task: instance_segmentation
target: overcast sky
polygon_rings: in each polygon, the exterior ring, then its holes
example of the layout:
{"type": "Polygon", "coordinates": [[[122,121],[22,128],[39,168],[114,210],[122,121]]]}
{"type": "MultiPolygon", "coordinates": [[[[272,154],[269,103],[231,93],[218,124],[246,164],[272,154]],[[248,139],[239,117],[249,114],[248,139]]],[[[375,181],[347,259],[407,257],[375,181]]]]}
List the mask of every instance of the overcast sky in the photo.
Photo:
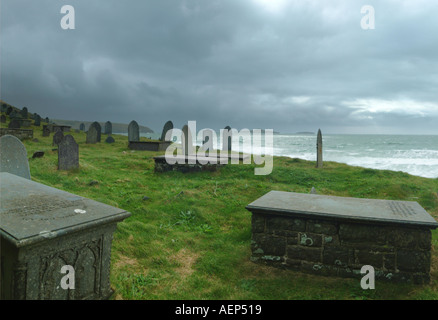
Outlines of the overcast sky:
{"type": "Polygon", "coordinates": [[[282,132],[317,131],[320,127],[323,133],[355,133],[438,134],[438,0],[388,0],[382,1],[354,0],[115,0],[1,0],[1,99],[19,108],[26,107],[44,117],[73,120],[129,123],[134,120],[160,133],[166,120],[171,120],[179,129],[190,120],[196,120],[198,129],[204,128],[221,129],[228,125],[234,128],[265,128],[282,132]],[[71,5],[75,10],[75,30],[63,30],[60,23],[65,14],[60,13],[62,5],[71,5]],[[375,30],[361,29],[363,5],[372,5],[375,10],[375,30]]]}

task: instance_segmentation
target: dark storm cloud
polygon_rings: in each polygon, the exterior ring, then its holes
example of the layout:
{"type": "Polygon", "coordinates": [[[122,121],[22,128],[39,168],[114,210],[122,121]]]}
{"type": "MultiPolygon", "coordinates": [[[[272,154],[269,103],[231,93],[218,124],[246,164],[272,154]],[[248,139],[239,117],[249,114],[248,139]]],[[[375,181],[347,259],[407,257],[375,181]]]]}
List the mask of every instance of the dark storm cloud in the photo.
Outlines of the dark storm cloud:
{"type": "Polygon", "coordinates": [[[35,1],[3,0],[1,6],[1,98],[18,107],[26,106],[31,110],[52,118],[128,122],[133,119],[158,131],[169,118],[180,128],[187,120],[197,120],[199,127],[222,128],[227,125],[239,128],[272,128],[283,132],[312,131],[322,128],[324,132],[383,133],[438,133],[438,66],[436,37],[438,5],[435,1],[347,1],[227,0],[96,1],[75,0],[55,1],[43,0],[35,1]],[[361,6],[372,4],[376,12],[376,29],[365,31],[360,28],[361,6]],[[60,27],[61,7],[64,3],[75,7],[76,30],[64,30],[60,27]]]}

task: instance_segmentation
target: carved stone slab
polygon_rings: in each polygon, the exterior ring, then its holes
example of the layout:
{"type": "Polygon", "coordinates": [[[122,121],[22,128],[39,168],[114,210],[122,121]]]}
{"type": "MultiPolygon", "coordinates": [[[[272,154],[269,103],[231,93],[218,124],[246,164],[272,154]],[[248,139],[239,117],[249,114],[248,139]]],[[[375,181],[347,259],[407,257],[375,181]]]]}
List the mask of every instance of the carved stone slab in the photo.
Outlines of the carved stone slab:
{"type": "Polygon", "coordinates": [[[123,210],[60,190],[26,179],[7,173],[3,171],[0,175],[0,194],[1,198],[0,213],[0,233],[14,243],[17,247],[85,229],[90,225],[123,220],[131,214],[123,210]]]}
{"type": "Polygon", "coordinates": [[[271,212],[276,213],[301,215],[305,217],[325,218],[334,219],[347,219],[353,221],[358,221],[382,223],[389,223],[410,224],[416,226],[420,226],[429,227],[434,229],[438,227],[438,223],[416,202],[410,201],[398,201],[355,198],[342,197],[295,193],[291,192],[271,191],[247,206],[247,210],[267,213],[271,212]]]}

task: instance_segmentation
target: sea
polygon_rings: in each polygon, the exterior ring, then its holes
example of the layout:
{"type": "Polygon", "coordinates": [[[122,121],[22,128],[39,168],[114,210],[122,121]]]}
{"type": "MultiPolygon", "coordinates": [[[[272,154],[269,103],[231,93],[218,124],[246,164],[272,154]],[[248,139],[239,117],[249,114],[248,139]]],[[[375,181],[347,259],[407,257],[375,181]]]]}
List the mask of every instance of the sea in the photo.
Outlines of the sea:
{"type": "MultiPolygon", "coordinates": [[[[413,175],[429,178],[438,178],[438,135],[403,135],[351,134],[323,134],[323,160],[337,162],[359,167],[406,172],[413,175]]],[[[273,145],[273,155],[316,161],[316,134],[274,134],[273,145]]],[[[257,150],[250,150],[243,148],[243,152],[250,152],[263,154],[264,148],[257,150]]],[[[214,146],[220,148],[221,142],[214,142],[214,146]]],[[[155,138],[159,135],[144,134],[151,138],[155,138]]],[[[233,146],[233,151],[239,151],[237,146],[233,146]]],[[[196,145],[201,145],[199,138],[196,145]]]]}

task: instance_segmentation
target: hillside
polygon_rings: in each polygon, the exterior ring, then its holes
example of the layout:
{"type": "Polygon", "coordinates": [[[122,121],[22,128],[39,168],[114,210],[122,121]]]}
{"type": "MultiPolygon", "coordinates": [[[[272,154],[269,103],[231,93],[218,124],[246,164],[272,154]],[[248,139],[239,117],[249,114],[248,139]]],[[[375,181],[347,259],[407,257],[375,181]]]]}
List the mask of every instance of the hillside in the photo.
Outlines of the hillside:
{"type": "MultiPolygon", "coordinates": [[[[57,124],[62,125],[68,125],[72,127],[74,129],[79,129],[80,124],[84,122],[86,130],[87,130],[92,121],[79,121],[69,120],[53,119],[52,121],[57,124]]],[[[113,133],[127,133],[128,131],[128,124],[116,123],[112,123],[112,129],[113,133]]],[[[148,127],[147,126],[143,126],[139,124],[140,133],[154,133],[154,131],[148,127]]],[[[104,130],[105,122],[99,122],[102,128],[102,130],[104,130]]]]}

